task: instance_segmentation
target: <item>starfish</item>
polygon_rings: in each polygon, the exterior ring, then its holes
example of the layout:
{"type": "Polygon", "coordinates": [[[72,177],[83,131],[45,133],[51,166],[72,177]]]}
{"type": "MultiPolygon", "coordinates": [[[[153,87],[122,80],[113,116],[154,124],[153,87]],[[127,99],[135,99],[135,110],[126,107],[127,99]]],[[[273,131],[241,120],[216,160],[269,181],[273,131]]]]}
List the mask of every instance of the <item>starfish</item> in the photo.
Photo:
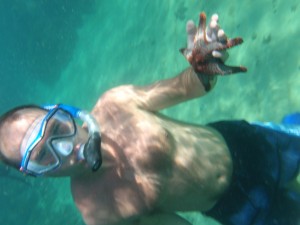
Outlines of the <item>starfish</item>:
{"type": "Polygon", "coordinates": [[[239,45],[243,43],[243,39],[240,37],[229,39],[226,36],[223,30],[217,25],[218,18],[217,14],[213,15],[209,26],[206,29],[206,14],[202,12],[199,17],[199,24],[197,29],[192,21],[187,22],[187,26],[188,44],[187,48],[180,49],[181,52],[189,62],[193,68],[196,73],[202,73],[208,75],[225,75],[242,72],[246,72],[248,68],[241,66],[229,66],[224,64],[225,58],[227,53],[226,50],[235,46],[239,45]]]}

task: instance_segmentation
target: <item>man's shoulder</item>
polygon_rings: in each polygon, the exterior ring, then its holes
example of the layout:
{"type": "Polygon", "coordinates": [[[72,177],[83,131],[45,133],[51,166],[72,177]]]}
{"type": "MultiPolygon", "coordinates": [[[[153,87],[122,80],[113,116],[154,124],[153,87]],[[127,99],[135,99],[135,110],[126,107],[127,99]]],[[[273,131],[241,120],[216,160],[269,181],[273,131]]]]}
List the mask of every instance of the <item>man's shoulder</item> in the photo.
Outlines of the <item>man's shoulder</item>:
{"type": "Polygon", "coordinates": [[[126,103],[129,101],[131,102],[135,100],[138,96],[138,94],[133,85],[123,85],[111,89],[107,91],[101,96],[99,100],[104,103],[110,102],[126,103]]]}

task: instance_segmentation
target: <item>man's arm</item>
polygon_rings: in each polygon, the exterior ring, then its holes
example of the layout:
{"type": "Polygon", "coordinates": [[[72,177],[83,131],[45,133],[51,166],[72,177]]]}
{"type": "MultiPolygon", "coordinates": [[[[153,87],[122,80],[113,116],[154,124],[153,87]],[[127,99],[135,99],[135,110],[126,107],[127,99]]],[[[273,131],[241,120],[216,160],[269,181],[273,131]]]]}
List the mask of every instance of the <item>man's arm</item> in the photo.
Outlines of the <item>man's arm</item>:
{"type": "Polygon", "coordinates": [[[134,87],[135,91],[136,91],[140,98],[142,103],[142,107],[150,111],[157,111],[180,103],[186,101],[205,95],[208,91],[212,89],[216,82],[216,76],[206,77],[204,75],[201,81],[201,74],[197,75],[192,67],[189,67],[182,72],[178,75],[172,78],[164,80],[159,81],[151,85],[142,87],[134,87]],[[209,86],[209,89],[204,87],[209,86]]]}
{"type": "Polygon", "coordinates": [[[224,75],[247,71],[245,67],[236,67],[224,65],[224,62],[228,56],[225,50],[234,46],[243,43],[241,38],[228,39],[226,35],[218,24],[218,16],[213,14],[209,26],[206,28],[206,17],[204,13],[200,13],[200,20],[198,29],[192,21],[188,21],[186,26],[187,38],[187,47],[181,50],[182,53],[192,66],[175,77],[170,79],[160,81],[148,86],[140,87],[134,87],[134,90],[140,98],[142,104],[141,107],[151,111],[157,111],[188,100],[202,96],[212,89],[216,82],[216,75],[224,75]]]}

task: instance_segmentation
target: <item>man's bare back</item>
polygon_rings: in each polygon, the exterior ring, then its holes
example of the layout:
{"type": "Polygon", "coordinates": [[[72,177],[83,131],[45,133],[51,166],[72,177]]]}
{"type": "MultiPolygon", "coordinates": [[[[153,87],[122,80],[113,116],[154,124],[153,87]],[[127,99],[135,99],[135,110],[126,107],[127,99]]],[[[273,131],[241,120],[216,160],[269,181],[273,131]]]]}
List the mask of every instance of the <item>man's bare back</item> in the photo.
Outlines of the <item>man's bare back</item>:
{"type": "Polygon", "coordinates": [[[137,90],[132,86],[123,86],[107,92],[99,101],[93,111],[93,115],[101,125],[102,141],[102,150],[104,157],[104,161],[109,162],[100,171],[87,177],[86,176],[72,178],[72,191],[74,199],[87,224],[111,224],[122,221],[124,222],[132,220],[144,214],[148,214],[157,211],[168,213],[176,211],[205,211],[211,208],[229,184],[232,171],[230,155],[223,139],[217,132],[210,128],[177,122],[164,117],[157,113],[142,109],[142,103],[137,100],[141,95],[142,89],[137,90]]]}

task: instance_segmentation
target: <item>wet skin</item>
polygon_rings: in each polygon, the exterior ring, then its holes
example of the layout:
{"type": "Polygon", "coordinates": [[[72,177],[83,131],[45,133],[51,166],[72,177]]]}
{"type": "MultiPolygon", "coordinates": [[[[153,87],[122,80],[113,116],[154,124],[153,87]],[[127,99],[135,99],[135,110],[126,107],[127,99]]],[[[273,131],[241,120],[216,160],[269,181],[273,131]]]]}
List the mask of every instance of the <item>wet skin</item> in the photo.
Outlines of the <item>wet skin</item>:
{"type": "Polygon", "coordinates": [[[230,155],[223,139],[217,132],[210,128],[177,122],[149,110],[149,104],[143,99],[147,99],[148,92],[141,88],[130,86],[123,86],[107,92],[98,102],[93,111],[94,116],[101,126],[102,141],[103,167],[96,173],[85,173],[72,177],[72,191],[75,202],[84,217],[87,224],[112,224],[116,222],[131,222],[143,215],[155,211],[168,213],[176,211],[205,211],[211,208],[229,185],[232,171],[230,155]]]}
{"type": "Polygon", "coordinates": [[[187,24],[187,47],[181,51],[192,66],[173,78],[161,81],[145,87],[123,86],[110,90],[101,97],[92,112],[94,116],[101,126],[102,141],[103,167],[96,173],[91,173],[73,176],[71,181],[73,197],[86,223],[90,225],[101,224],[176,224],[189,224],[174,213],[178,211],[206,211],[213,207],[219,198],[226,190],[230,184],[232,172],[232,163],[229,151],[221,135],[211,128],[198,125],[187,124],[169,119],[159,114],[159,110],[205,95],[207,91],[214,87],[217,75],[229,74],[246,71],[246,67],[234,67],[226,66],[224,62],[228,56],[225,50],[241,43],[242,38],[228,39],[223,30],[219,27],[217,18],[214,14],[205,33],[205,14],[201,13],[198,29],[190,20],[187,24]],[[203,84],[203,76],[209,76],[208,83],[203,84]]]}

